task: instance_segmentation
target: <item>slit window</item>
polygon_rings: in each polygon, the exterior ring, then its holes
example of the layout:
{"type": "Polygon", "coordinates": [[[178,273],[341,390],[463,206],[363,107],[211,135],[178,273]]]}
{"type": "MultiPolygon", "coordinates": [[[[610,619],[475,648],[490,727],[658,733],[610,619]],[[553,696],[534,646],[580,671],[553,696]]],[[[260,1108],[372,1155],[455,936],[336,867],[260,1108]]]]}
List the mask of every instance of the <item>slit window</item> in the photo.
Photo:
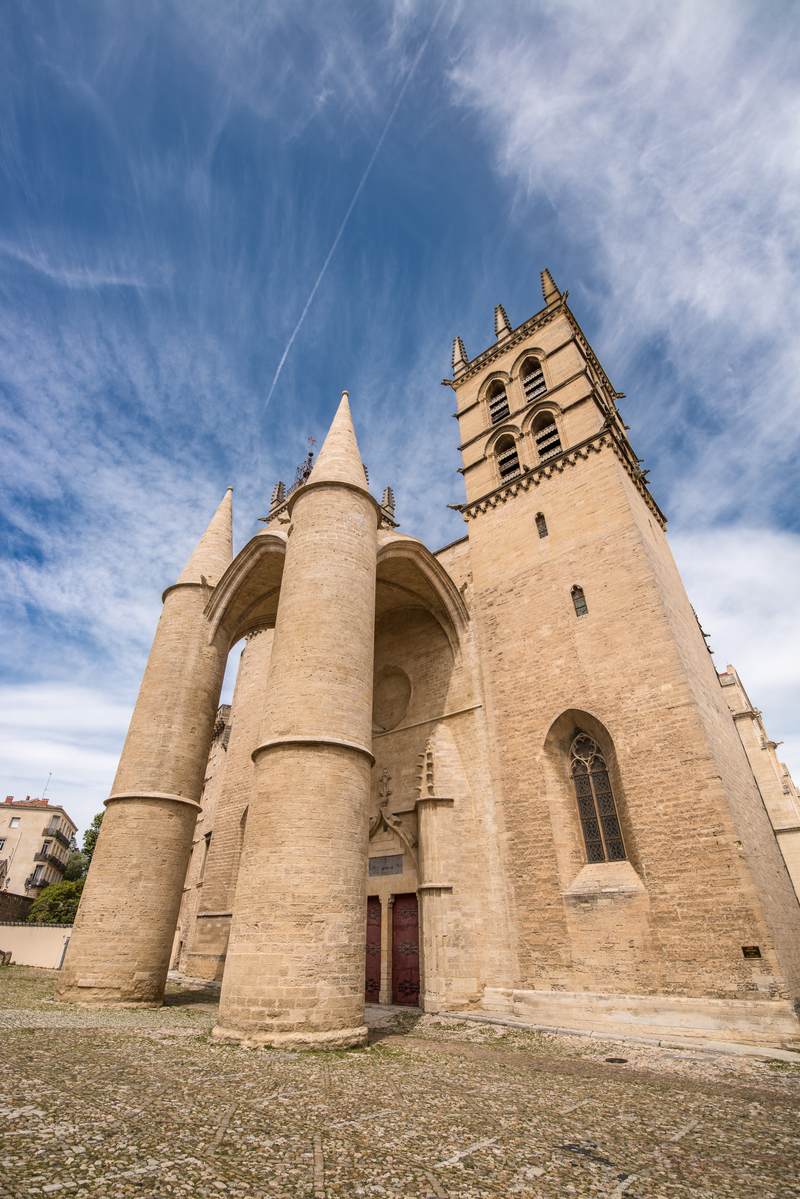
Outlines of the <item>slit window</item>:
{"type": "Polygon", "coordinates": [[[627,856],[612,788],[605,760],[596,742],[585,733],[578,732],[574,739],[570,750],[571,770],[586,850],[588,863],[625,860],[627,856]]]}
{"type": "Polygon", "coordinates": [[[487,395],[490,419],[492,424],[496,424],[508,417],[510,410],[505,388],[501,382],[497,381],[491,387],[487,395]]]}
{"type": "Polygon", "coordinates": [[[545,517],[540,511],[535,518],[535,522],[538,535],[540,539],[546,538],[548,535],[548,529],[545,517]]]}
{"type": "Polygon", "coordinates": [[[536,358],[529,358],[522,366],[521,377],[526,404],[546,393],[547,389],[541,364],[536,358]]]}
{"type": "Polygon", "coordinates": [[[588,607],[583,588],[576,584],[571,590],[571,594],[575,610],[576,616],[582,617],[588,614],[588,607]]]}
{"type": "Polygon", "coordinates": [[[496,451],[499,473],[502,481],[508,479],[520,473],[520,462],[516,443],[513,437],[509,435],[500,439],[497,444],[496,451]]]}
{"type": "Polygon", "coordinates": [[[558,430],[554,417],[550,414],[544,414],[534,429],[534,437],[536,448],[539,458],[543,461],[561,452],[562,447],[558,430]]]}

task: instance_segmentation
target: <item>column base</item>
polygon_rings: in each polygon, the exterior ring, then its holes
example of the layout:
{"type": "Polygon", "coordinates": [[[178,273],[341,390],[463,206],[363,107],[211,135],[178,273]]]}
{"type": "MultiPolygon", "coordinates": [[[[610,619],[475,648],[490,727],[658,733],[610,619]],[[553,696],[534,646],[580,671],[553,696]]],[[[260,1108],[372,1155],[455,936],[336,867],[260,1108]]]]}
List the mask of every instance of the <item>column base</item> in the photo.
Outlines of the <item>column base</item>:
{"type": "Polygon", "coordinates": [[[79,1006],[97,1008],[148,1008],[153,1009],[163,1006],[163,998],[139,999],[125,996],[111,989],[92,987],[68,986],[56,992],[56,1001],[62,1003],[69,1003],[79,1006]]]}
{"type": "Polygon", "coordinates": [[[235,1029],[220,1024],[213,1028],[211,1035],[215,1040],[236,1042],[245,1048],[265,1047],[330,1050],[363,1046],[367,1044],[368,1030],[366,1024],[353,1028],[327,1031],[283,1032],[264,1030],[259,1031],[235,1029]]]}

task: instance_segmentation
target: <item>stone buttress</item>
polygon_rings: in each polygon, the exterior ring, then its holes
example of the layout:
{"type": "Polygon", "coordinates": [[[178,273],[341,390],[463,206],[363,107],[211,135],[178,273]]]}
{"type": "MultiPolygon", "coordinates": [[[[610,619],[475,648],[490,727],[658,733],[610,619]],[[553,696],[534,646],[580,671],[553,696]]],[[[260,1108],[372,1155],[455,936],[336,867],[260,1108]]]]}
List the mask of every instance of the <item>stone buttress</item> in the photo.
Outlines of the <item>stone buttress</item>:
{"type": "Polygon", "coordinates": [[[253,756],[256,764],[254,792],[249,810],[222,990],[219,1023],[213,1035],[250,1044],[344,1046],[364,1043],[364,978],[368,808],[372,762],[371,737],[378,505],[368,491],[345,393],[311,476],[290,498],[291,521],[270,666],[262,739],[253,756]]]}
{"type": "Polygon", "coordinates": [[[173,939],[226,660],[228,645],[210,641],[204,610],[210,592],[232,557],[232,492],[228,490],[177,583],[166,590],[160,618],[81,901],[64,966],[58,997],[81,1003],[159,1004],[162,1000],[173,939]]]}

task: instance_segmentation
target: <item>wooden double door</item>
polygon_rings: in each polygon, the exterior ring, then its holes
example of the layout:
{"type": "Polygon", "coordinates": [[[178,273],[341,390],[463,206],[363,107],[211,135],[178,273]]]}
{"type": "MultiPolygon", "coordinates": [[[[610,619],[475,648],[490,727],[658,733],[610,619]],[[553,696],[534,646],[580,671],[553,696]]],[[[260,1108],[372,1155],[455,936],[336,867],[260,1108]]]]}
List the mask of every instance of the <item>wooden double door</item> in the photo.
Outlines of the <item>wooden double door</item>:
{"type": "MultiPolygon", "coordinates": [[[[395,895],[391,907],[391,981],[392,1003],[409,1006],[418,1006],[420,987],[418,899],[415,893],[395,895]]],[[[368,898],[367,911],[366,965],[365,978],[365,1001],[373,1003],[379,1002],[381,985],[382,938],[381,933],[382,923],[381,900],[374,896],[368,898]]]]}

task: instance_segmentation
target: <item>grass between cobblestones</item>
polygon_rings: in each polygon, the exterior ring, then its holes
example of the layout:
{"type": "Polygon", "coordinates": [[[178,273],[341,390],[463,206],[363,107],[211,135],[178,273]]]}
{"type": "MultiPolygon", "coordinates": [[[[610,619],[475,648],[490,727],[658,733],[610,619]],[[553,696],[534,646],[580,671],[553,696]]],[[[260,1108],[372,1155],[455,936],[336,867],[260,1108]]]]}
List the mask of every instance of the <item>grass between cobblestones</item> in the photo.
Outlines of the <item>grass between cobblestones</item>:
{"type": "Polygon", "coordinates": [[[636,1199],[785,1199],[800,1195],[800,1065],[531,1032],[393,1011],[376,1014],[369,1048],[325,1053],[243,1049],[211,1041],[217,999],[201,991],[170,986],[165,1006],[157,1010],[84,1010],[54,1003],[55,973],[13,966],[0,971],[0,1197],[36,1196],[159,1199],[217,1196],[329,1199],[465,1199],[593,1197],[636,1199]]]}

